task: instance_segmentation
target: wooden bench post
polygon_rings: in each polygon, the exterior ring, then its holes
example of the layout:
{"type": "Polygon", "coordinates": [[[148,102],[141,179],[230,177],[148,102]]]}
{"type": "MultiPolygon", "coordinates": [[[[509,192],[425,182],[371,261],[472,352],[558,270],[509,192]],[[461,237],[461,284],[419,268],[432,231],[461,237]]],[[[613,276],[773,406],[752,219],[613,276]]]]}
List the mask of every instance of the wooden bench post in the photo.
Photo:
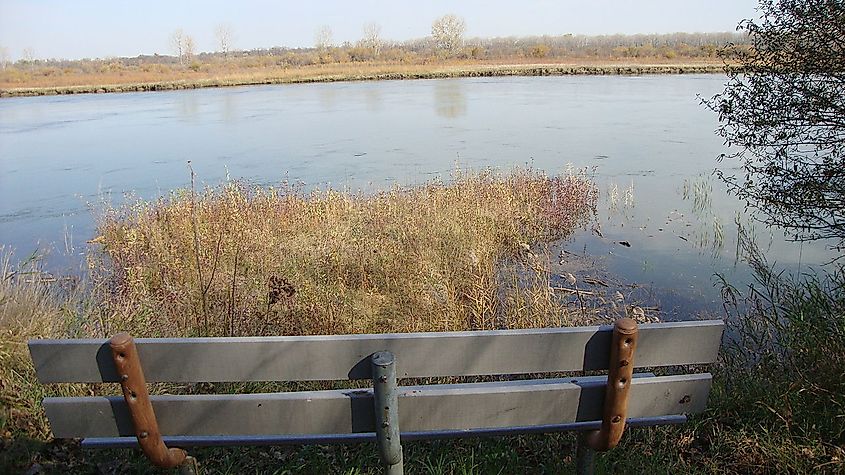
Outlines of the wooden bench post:
{"type": "Polygon", "coordinates": [[[398,414],[398,394],[394,353],[382,351],[371,355],[371,361],[374,395],[374,407],[378,448],[380,457],[387,475],[400,475],[404,474],[402,448],[400,442],[400,436],[398,414]]]}
{"type": "Polygon", "coordinates": [[[601,429],[588,434],[588,440],[590,447],[597,451],[606,451],[616,446],[620,440],[624,431],[628,412],[628,397],[633,376],[634,358],[638,337],[638,325],[633,319],[623,318],[615,322],[610,349],[609,369],[604,404],[603,416],[601,429]]]}
{"type": "MultiPolygon", "coordinates": [[[[136,436],[143,452],[154,465],[164,468],[172,468],[184,465],[188,456],[184,450],[177,448],[168,448],[163,441],[159,429],[157,420],[151,404],[143,372],[134,339],[127,333],[117,333],[109,342],[113,360],[119,377],[125,401],[129,410],[136,436]]],[[[195,459],[189,458],[188,468],[195,468],[196,464],[195,459]]]]}
{"type": "Polygon", "coordinates": [[[623,435],[627,419],[628,397],[633,376],[634,358],[638,336],[638,325],[633,319],[623,318],[615,322],[611,340],[607,382],[603,412],[602,425],[600,430],[579,434],[576,459],[576,470],[579,475],[591,475],[594,471],[595,451],[606,451],[615,447],[623,435]]]}

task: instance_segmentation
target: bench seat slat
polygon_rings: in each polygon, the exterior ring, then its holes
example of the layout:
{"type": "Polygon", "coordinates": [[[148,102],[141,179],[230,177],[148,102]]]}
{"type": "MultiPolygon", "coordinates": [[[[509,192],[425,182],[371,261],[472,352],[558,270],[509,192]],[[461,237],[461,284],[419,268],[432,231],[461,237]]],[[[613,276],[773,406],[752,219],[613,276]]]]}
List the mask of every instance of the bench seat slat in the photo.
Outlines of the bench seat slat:
{"type": "MultiPolygon", "coordinates": [[[[276,393],[152,396],[151,400],[163,435],[198,436],[252,436],[365,433],[374,431],[372,390],[363,389],[276,393]]],[[[399,422],[401,429],[408,432],[475,429],[574,423],[601,419],[603,395],[605,387],[603,377],[576,382],[562,379],[451,385],[400,387],[399,422]]],[[[134,432],[123,397],[86,397],[82,398],[46,398],[44,406],[55,436],[60,438],[132,436],[134,432]]],[[[634,378],[632,382],[628,413],[631,419],[700,412],[704,410],[712,376],[704,373],[674,376],[634,378]]]]}
{"type": "MultiPolygon", "coordinates": [[[[600,370],[607,369],[612,326],[517,330],[363,335],[162,339],[136,339],[137,346],[147,382],[220,382],[337,380],[370,378],[369,356],[378,351],[392,351],[397,357],[397,374],[400,378],[413,377],[466,376],[600,370]]],[[[716,361],[724,325],[721,320],[641,324],[635,360],[636,368],[709,363],[716,361]]],[[[118,382],[106,339],[83,340],[31,340],[28,345],[41,383],[77,382],[118,382]]]]}

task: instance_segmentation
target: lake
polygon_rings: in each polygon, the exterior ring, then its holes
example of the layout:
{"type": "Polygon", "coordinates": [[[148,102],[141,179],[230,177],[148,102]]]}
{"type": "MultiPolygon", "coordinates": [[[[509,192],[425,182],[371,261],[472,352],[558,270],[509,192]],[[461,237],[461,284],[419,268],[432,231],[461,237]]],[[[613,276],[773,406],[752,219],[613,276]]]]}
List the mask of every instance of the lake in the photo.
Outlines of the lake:
{"type": "Polygon", "coordinates": [[[0,99],[0,244],[13,248],[19,259],[37,250],[49,250],[48,263],[55,272],[79,272],[87,241],[95,235],[93,212],[105,202],[121,203],[128,195],[151,199],[190,184],[189,160],[201,183],[216,185],[229,178],[269,186],[289,179],[311,187],[374,190],[448,177],[453,169],[534,167],[555,175],[571,167],[588,169],[602,191],[597,225],[579,232],[556,253],[554,273],[571,272],[580,278],[594,274],[636,290],[638,300],[680,317],[700,311],[717,311],[721,303],[713,274],[719,272],[740,286],[750,282],[748,268],[737,260],[737,220],[752,227],[757,241],[777,266],[794,272],[811,270],[835,256],[820,243],[788,243],[781,232],[750,223],[741,204],[727,194],[712,174],[716,166],[730,168],[736,164],[714,160],[725,148],[715,133],[716,116],[699,104],[698,94],[706,98],[722,90],[724,79],[722,75],[519,77],[309,84],[208,89],[165,92],[0,99]]]}

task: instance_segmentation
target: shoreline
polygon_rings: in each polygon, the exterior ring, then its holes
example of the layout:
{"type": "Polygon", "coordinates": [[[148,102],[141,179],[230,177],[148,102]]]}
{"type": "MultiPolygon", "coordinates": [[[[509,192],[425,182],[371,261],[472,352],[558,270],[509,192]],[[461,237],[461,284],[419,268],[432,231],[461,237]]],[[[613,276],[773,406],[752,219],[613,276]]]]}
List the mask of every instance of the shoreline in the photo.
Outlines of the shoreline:
{"type": "Polygon", "coordinates": [[[599,76],[612,75],[693,74],[712,74],[724,72],[725,66],[717,63],[697,64],[614,64],[584,65],[542,64],[465,66],[412,70],[398,70],[404,65],[382,66],[365,72],[355,71],[331,74],[311,74],[307,71],[300,75],[295,71],[286,75],[268,74],[257,76],[235,76],[134,83],[27,87],[6,89],[0,89],[0,98],[133,92],[145,92],[242,86],[363,81],[438,79],[473,77],[547,76],[592,75],[599,76]]]}

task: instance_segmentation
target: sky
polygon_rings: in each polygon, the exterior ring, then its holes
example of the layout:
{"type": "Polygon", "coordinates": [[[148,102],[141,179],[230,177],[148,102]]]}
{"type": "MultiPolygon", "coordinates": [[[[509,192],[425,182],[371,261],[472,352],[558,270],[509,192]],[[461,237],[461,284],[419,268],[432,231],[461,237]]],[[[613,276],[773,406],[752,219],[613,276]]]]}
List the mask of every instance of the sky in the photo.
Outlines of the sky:
{"type": "Polygon", "coordinates": [[[205,0],[147,0],[143,2],[127,2],[115,0],[0,0],[0,45],[12,60],[20,59],[24,49],[30,50],[36,59],[57,58],[73,59],[171,53],[168,38],[179,27],[195,39],[198,51],[217,50],[214,29],[218,24],[229,24],[234,33],[234,49],[247,49],[277,46],[306,47],[313,45],[316,31],[325,25],[332,29],[334,42],[355,41],[361,37],[364,23],[380,24],[383,38],[394,40],[420,38],[430,35],[432,21],[443,14],[452,13],[465,18],[468,37],[528,36],[532,35],[699,32],[734,31],[739,20],[755,17],[756,0],[536,0],[396,1],[379,0],[333,1],[205,0]]]}

